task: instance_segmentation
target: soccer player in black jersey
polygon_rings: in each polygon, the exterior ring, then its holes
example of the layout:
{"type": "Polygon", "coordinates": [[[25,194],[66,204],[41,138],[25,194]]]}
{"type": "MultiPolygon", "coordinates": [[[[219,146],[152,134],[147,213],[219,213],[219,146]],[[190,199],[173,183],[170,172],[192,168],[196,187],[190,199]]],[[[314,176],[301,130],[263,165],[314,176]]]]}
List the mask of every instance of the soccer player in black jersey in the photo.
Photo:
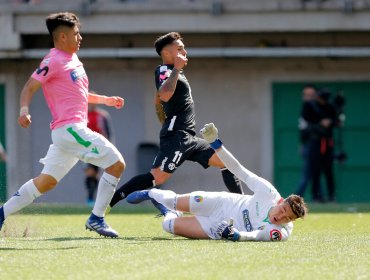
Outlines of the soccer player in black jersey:
{"type": "Polygon", "coordinates": [[[150,172],[135,176],[116,191],[110,204],[111,207],[134,191],[141,190],[154,187],[165,183],[180,165],[186,160],[197,162],[205,168],[211,166],[220,167],[225,184],[230,192],[239,193],[243,193],[242,187],[240,182],[224,165],[215,152],[205,140],[195,136],[195,117],[194,104],[189,83],[184,74],[183,69],[187,64],[188,60],[186,56],[187,52],[180,34],[176,32],[171,32],[158,38],[155,42],[156,51],[162,59],[163,63],[156,68],[155,73],[155,81],[157,90],[156,95],[156,108],[158,117],[163,125],[160,134],[160,147],[150,172]]]}

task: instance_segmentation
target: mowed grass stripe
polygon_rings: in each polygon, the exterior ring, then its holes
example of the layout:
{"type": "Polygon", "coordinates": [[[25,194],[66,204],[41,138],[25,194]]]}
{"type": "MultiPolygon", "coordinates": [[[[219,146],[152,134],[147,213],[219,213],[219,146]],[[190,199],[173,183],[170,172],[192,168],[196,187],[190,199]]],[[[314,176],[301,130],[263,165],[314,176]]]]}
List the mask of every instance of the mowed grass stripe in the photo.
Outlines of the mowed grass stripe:
{"type": "Polygon", "coordinates": [[[254,279],[368,279],[370,274],[369,251],[370,240],[369,235],[370,213],[312,213],[303,221],[297,221],[292,236],[288,242],[273,243],[251,242],[239,243],[205,240],[189,240],[179,237],[175,237],[162,231],[160,218],[154,218],[154,213],[134,213],[126,214],[119,211],[107,216],[108,223],[119,232],[121,237],[117,239],[104,238],[84,229],[84,225],[89,213],[79,214],[77,210],[72,214],[54,213],[42,214],[42,207],[32,210],[32,214],[20,214],[9,217],[6,222],[6,231],[0,232],[0,279],[254,279]]]}

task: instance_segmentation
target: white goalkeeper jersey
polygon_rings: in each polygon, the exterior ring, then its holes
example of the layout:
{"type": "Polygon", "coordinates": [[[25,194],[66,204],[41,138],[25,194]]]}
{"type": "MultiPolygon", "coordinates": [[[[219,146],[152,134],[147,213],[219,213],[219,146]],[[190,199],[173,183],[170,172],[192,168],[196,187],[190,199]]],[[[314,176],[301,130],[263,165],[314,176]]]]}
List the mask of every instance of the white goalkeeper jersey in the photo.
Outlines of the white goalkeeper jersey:
{"type": "Polygon", "coordinates": [[[240,164],[234,156],[223,147],[216,152],[227,168],[236,176],[245,183],[254,193],[254,195],[225,194],[228,198],[224,197],[224,199],[230,199],[230,203],[223,203],[223,213],[234,219],[234,225],[237,230],[247,232],[248,240],[271,241],[286,240],[292,232],[293,226],[292,222],[282,225],[275,225],[270,222],[268,216],[270,209],[280,203],[283,199],[274,186],[269,182],[250,171],[240,164]]]}

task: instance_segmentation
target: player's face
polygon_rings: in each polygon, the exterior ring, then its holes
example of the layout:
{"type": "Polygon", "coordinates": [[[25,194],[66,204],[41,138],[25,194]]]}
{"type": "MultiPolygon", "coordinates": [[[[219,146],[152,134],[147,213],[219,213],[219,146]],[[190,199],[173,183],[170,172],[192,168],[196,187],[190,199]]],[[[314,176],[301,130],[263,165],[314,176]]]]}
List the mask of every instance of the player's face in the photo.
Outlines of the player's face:
{"type": "Polygon", "coordinates": [[[310,87],[306,87],[303,91],[303,101],[309,101],[314,99],[316,95],[316,93],[315,89],[310,87]]]}
{"type": "Polygon", "coordinates": [[[175,60],[175,59],[178,55],[179,54],[185,57],[186,57],[187,53],[187,52],[185,49],[184,43],[180,40],[176,40],[171,44],[165,47],[164,49],[167,55],[168,63],[173,64],[175,60]]]}
{"type": "Polygon", "coordinates": [[[64,32],[65,36],[64,35],[65,50],[70,53],[74,53],[78,51],[79,50],[82,39],[82,36],[80,35],[79,28],[76,26],[72,28],[66,28],[64,32]]]}
{"type": "Polygon", "coordinates": [[[288,204],[284,203],[283,203],[276,206],[271,209],[269,215],[269,219],[272,224],[280,225],[281,224],[285,224],[289,222],[294,221],[296,218],[295,214],[293,213],[291,208],[288,204]]]}

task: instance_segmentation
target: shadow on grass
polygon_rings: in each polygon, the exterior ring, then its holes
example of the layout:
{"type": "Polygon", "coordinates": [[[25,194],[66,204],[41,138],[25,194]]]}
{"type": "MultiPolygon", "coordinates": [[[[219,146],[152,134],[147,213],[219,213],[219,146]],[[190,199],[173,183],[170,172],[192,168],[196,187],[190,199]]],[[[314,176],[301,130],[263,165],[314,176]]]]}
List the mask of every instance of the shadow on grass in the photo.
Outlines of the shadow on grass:
{"type": "Polygon", "coordinates": [[[7,248],[0,248],[0,251],[41,251],[46,250],[44,251],[57,250],[72,250],[82,248],[80,247],[72,247],[54,248],[17,248],[9,247],[7,248]]]}
{"type": "MultiPolygon", "coordinates": [[[[21,211],[22,214],[43,215],[89,215],[92,209],[84,205],[58,204],[47,204],[41,203],[39,204],[34,204],[26,208],[21,211]]],[[[309,201],[308,205],[310,213],[361,213],[370,212],[370,203],[310,203],[309,201]]],[[[127,215],[136,214],[148,214],[152,213],[156,214],[159,212],[149,203],[145,203],[138,205],[131,205],[127,203],[123,203],[118,205],[112,209],[109,215],[119,215],[123,214],[127,215]]]]}
{"type": "Polygon", "coordinates": [[[55,237],[57,238],[52,238],[33,240],[23,240],[28,242],[33,241],[37,242],[44,241],[66,242],[67,241],[83,241],[100,240],[104,240],[121,241],[131,241],[139,243],[146,242],[169,241],[188,241],[193,239],[180,238],[178,237],[169,238],[163,237],[120,237],[116,238],[104,237],[55,237]]]}
{"type": "MultiPolygon", "coordinates": [[[[19,213],[24,214],[38,215],[36,214],[44,215],[86,215],[90,215],[92,208],[84,205],[68,204],[63,204],[41,203],[35,203],[21,210],[19,213]]],[[[132,205],[125,203],[122,205],[118,205],[112,209],[109,215],[124,214],[139,214],[158,213],[157,209],[154,208],[152,204],[146,203],[145,202],[139,205],[132,205]]]]}

